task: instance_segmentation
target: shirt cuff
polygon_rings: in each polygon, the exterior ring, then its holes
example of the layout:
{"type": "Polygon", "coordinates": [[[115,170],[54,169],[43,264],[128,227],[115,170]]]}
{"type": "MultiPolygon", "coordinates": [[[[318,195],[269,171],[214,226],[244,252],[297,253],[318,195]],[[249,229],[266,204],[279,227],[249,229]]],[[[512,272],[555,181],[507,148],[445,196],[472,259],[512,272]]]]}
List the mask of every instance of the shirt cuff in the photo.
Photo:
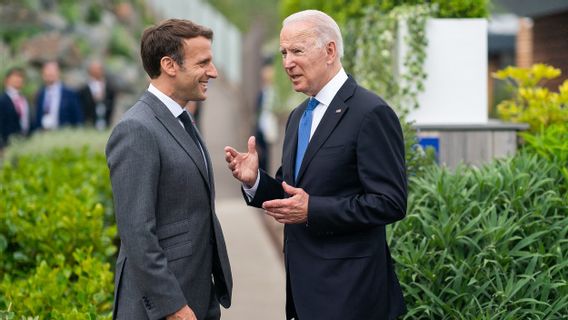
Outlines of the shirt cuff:
{"type": "Polygon", "coordinates": [[[253,199],[255,195],[259,184],[260,178],[260,171],[258,171],[257,174],[257,178],[254,184],[251,188],[247,188],[247,187],[243,182],[242,186],[244,191],[248,198],[249,202],[253,199]]]}

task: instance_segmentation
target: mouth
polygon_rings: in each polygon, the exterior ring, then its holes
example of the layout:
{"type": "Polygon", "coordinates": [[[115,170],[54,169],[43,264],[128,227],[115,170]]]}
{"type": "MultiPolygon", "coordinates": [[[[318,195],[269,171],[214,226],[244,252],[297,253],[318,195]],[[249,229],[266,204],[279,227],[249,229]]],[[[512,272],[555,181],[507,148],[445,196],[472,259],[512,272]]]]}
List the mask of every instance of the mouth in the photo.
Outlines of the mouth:
{"type": "Polygon", "coordinates": [[[299,80],[301,77],[301,75],[293,75],[289,74],[289,79],[290,77],[291,81],[295,82],[299,80]]]}
{"type": "Polygon", "coordinates": [[[208,81],[200,81],[200,85],[203,90],[206,91],[208,86],[208,81]]]}

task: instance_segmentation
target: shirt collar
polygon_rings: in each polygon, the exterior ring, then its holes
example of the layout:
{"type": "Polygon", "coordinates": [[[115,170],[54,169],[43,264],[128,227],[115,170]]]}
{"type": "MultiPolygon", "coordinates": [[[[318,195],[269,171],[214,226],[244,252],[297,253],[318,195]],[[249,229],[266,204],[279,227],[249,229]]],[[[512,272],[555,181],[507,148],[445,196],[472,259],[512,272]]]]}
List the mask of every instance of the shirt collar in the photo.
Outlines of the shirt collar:
{"type": "Polygon", "coordinates": [[[61,81],[56,81],[56,82],[50,85],[46,86],[46,90],[51,91],[59,91],[61,89],[62,85],[61,81]]]}
{"type": "Polygon", "coordinates": [[[168,109],[172,114],[175,118],[178,118],[184,110],[180,105],[168,96],[152,85],[154,84],[150,84],[148,88],[148,91],[156,96],[161,102],[165,104],[168,109]]]}
{"type": "Polygon", "coordinates": [[[12,87],[6,86],[6,88],[5,90],[8,95],[13,98],[16,97],[18,97],[20,95],[19,91],[12,87]]]}
{"type": "Polygon", "coordinates": [[[331,102],[337,93],[346,81],[347,81],[348,77],[344,69],[342,67],[335,76],[317,93],[315,97],[320,103],[326,105],[324,106],[329,106],[331,102]]]}

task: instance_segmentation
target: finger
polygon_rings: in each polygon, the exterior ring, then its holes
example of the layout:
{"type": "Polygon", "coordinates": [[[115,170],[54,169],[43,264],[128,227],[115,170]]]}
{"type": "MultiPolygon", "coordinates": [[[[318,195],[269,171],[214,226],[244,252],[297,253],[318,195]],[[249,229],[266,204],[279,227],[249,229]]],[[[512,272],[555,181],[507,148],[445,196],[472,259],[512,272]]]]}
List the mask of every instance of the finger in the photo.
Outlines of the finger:
{"type": "Polygon", "coordinates": [[[233,156],[228,152],[225,153],[225,158],[226,162],[230,163],[232,161],[236,158],[233,156]]]}
{"type": "Polygon", "coordinates": [[[248,145],[248,153],[252,154],[255,153],[256,153],[256,143],[255,138],[256,137],[252,136],[250,137],[249,137],[247,145],[248,145]]]}
{"type": "Polygon", "coordinates": [[[299,188],[295,188],[289,185],[284,181],[282,182],[282,186],[284,190],[287,194],[294,195],[299,193],[303,190],[299,188]]]}
{"type": "Polygon", "coordinates": [[[239,155],[239,152],[235,149],[229,146],[226,146],[224,149],[225,152],[230,154],[231,156],[236,157],[239,155]]]}
{"type": "Polygon", "coordinates": [[[286,206],[289,201],[286,199],[277,199],[275,200],[266,201],[262,204],[262,208],[266,210],[272,210],[281,208],[286,207],[286,206]]]}

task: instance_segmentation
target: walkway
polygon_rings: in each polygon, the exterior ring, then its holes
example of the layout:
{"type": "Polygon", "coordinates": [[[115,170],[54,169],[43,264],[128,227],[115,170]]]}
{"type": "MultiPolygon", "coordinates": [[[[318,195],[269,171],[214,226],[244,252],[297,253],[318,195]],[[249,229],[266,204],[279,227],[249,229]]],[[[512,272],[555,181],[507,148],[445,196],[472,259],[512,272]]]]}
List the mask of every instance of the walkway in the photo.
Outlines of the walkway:
{"type": "Polygon", "coordinates": [[[248,123],[241,118],[238,107],[240,96],[220,80],[215,80],[210,83],[207,101],[203,105],[201,122],[203,135],[211,155],[215,175],[217,212],[223,228],[232,267],[234,283],[232,307],[228,310],[222,309],[222,320],[284,320],[285,288],[285,278],[280,248],[276,246],[263,222],[264,218],[260,210],[246,206],[240,192],[240,185],[232,176],[225,163],[223,149],[227,144],[244,151],[250,128],[243,128],[241,123],[248,123]]]}

